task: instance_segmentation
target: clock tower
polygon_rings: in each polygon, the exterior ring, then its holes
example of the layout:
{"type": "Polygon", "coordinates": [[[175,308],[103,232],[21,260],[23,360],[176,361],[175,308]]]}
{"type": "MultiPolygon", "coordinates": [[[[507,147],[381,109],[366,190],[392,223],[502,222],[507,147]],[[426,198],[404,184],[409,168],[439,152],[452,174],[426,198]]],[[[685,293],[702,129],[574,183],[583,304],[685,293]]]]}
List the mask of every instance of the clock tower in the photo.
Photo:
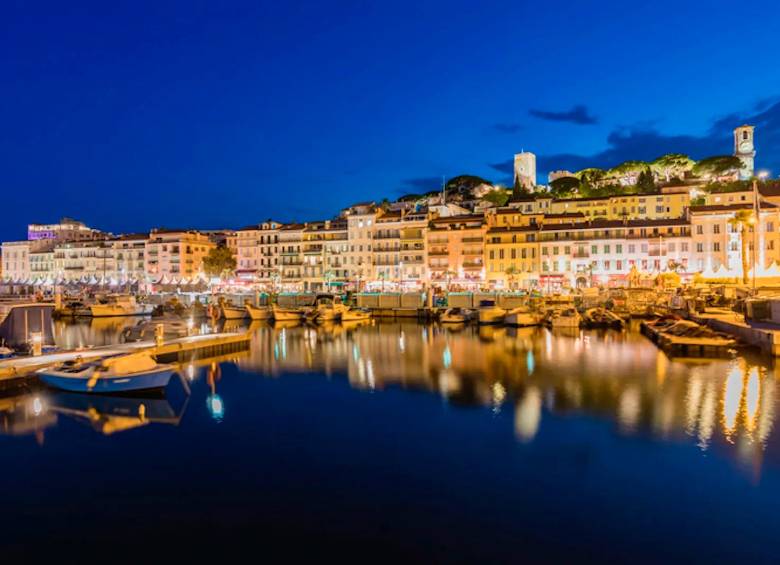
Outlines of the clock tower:
{"type": "Polygon", "coordinates": [[[754,146],[754,126],[744,125],[734,129],[734,155],[741,160],[743,165],[739,174],[741,180],[746,180],[752,177],[754,173],[754,160],[756,152],[754,146]]]}

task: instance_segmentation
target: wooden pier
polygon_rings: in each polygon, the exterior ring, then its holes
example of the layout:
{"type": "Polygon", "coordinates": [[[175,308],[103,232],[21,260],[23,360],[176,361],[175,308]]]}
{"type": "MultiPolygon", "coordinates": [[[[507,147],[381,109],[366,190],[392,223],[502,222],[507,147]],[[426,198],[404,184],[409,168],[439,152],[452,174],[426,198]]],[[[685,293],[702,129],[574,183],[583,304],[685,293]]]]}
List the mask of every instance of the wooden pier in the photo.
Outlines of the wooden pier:
{"type": "Polygon", "coordinates": [[[16,358],[0,361],[0,382],[21,378],[39,369],[80,358],[87,361],[109,356],[140,351],[148,351],[159,362],[179,362],[198,357],[222,355],[248,349],[251,335],[247,332],[231,333],[209,334],[173,339],[158,345],[153,341],[135,342],[41,355],[16,358]]]}

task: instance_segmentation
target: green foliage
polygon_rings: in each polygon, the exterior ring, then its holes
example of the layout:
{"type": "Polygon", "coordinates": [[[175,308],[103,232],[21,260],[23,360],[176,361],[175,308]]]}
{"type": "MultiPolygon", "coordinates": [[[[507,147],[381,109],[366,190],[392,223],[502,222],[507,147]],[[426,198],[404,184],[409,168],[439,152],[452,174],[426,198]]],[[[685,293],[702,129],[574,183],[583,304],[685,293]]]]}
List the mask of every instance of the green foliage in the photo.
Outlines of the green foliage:
{"type": "Polygon", "coordinates": [[[557,198],[567,198],[579,193],[580,185],[580,180],[575,177],[561,177],[550,182],[550,194],[557,198]]]}
{"type": "Polygon", "coordinates": [[[483,196],[483,200],[490,202],[500,207],[505,205],[508,201],[510,196],[508,191],[504,189],[494,189],[487,193],[483,196]]]}
{"type": "Polygon", "coordinates": [[[650,165],[651,170],[660,178],[662,178],[668,183],[674,178],[684,178],[686,174],[692,170],[696,163],[688,155],[673,153],[661,156],[654,160],[650,165]]]}
{"type": "Polygon", "coordinates": [[[234,272],[236,267],[236,261],[231,251],[226,247],[221,245],[211,249],[203,261],[203,266],[204,270],[208,275],[224,277],[228,276],[234,272]]]}
{"type": "Polygon", "coordinates": [[[693,174],[698,177],[705,177],[720,176],[741,170],[742,164],[741,160],[737,157],[729,155],[715,156],[704,159],[698,162],[693,168],[693,174]]]}
{"type": "Polygon", "coordinates": [[[645,168],[639,175],[636,186],[638,193],[650,193],[656,190],[655,182],[653,173],[649,168],[645,168]]]}
{"type": "Polygon", "coordinates": [[[608,170],[605,176],[608,178],[615,178],[622,177],[629,174],[636,173],[640,173],[646,170],[649,165],[643,161],[637,161],[629,160],[631,161],[626,161],[608,170]]]}

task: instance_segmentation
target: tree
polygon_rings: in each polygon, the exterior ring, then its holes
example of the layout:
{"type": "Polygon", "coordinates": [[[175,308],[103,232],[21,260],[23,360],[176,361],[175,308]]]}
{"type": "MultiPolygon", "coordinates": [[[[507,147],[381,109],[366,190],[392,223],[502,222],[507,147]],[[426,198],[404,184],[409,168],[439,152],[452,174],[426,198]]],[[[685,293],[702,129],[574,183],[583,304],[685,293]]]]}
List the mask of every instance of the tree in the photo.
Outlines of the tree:
{"type": "Polygon", "coordinates": [[[640,193],[647,193],[654,192],[656,188],[653,174],[649,168],[647,168],[640,173],[637,182],[637,188],[640,193]]]}
{"type": "Polygon", "coordinates": [[[745,210],[740,210],[735,213],[734,217],[729,220],[729,224],[738,228],[740,239],[743,284],[748,284],[748,273],[749,267],[747,251],[746,239],[745,235],[748,230],[747,226],[752,226],[755,220],[752,212],[745,210]]]}
{"type": "Polygon", "coordinates": [[[505,273],[507,276],[509,280],[509,288],[512,290],[515,277],[518,273],[518,271],[514,265],[510,265],[505,271],[505,273]]]}
{"type": "Polygon", "coordinates": [[[728,155],[722,156],[715,156],[704,159],[698,162],[693,168],[693,174],[698,177],[717,177],[738,172],[742,167],[742,161],[737,157],[728,155]]]}
{"type": "Polygon", "coordinates": [[[660,177],[663,177],[667,183],[674,177],[684,178],[685,174],[693,169],[695,163],[691,158],[683,154],[673,153],[660,156],[650,164],[651,169],[660,177]]]}
{"type": "Polygon", "coordinates": [[[509,199],[509,195],[507,191],[503,189],[494,189],[485,194],[482,198],[484,200],[490,202],[499,207],[506,205],[509,199]]]}
{"type": "Polygon", "coordinates": [[[234,273],[236,266],[236,260],[230,250],[222,244],[211,249],[203,261],[203,267],[205,272],[209,275],[224,278],[234,273]]]}
{"type": "Polygon", "coordinates": [[[579,192],[580,184],[580,180],[575,177],[560,177],[550,182],[550,191],[553,196],[560,198],[565,197],[569,197],[579,192]]]}

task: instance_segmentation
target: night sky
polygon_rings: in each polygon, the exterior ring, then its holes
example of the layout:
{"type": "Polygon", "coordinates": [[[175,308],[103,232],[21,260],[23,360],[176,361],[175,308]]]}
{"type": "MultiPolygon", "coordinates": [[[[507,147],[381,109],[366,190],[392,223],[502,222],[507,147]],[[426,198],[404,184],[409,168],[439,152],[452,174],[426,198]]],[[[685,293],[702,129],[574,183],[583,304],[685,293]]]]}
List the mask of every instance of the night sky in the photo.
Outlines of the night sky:
{"type": "Polygon", "coordinates": [[[23,239],[27,222],[51,222],[66,214],[117,233],[154,227],[239,227],[271,217],[284,221],[328,218],[349,203],[438,188],[442,175],[477,174],[496,182],[511,182],[511,155],[524,149],[536,152],[541,181],[550,169],[614,165],[626,159],[650,159],[667,152],[685,152],[696,158],[732,152],[731,128],[745,122],[756,125],[757,166],[780,175],[780,42],[776,35],[780,2],[757,2],[573,2],[201,2],[4,2],[0,19],[0,207],[0,240],[23,239]]]}

